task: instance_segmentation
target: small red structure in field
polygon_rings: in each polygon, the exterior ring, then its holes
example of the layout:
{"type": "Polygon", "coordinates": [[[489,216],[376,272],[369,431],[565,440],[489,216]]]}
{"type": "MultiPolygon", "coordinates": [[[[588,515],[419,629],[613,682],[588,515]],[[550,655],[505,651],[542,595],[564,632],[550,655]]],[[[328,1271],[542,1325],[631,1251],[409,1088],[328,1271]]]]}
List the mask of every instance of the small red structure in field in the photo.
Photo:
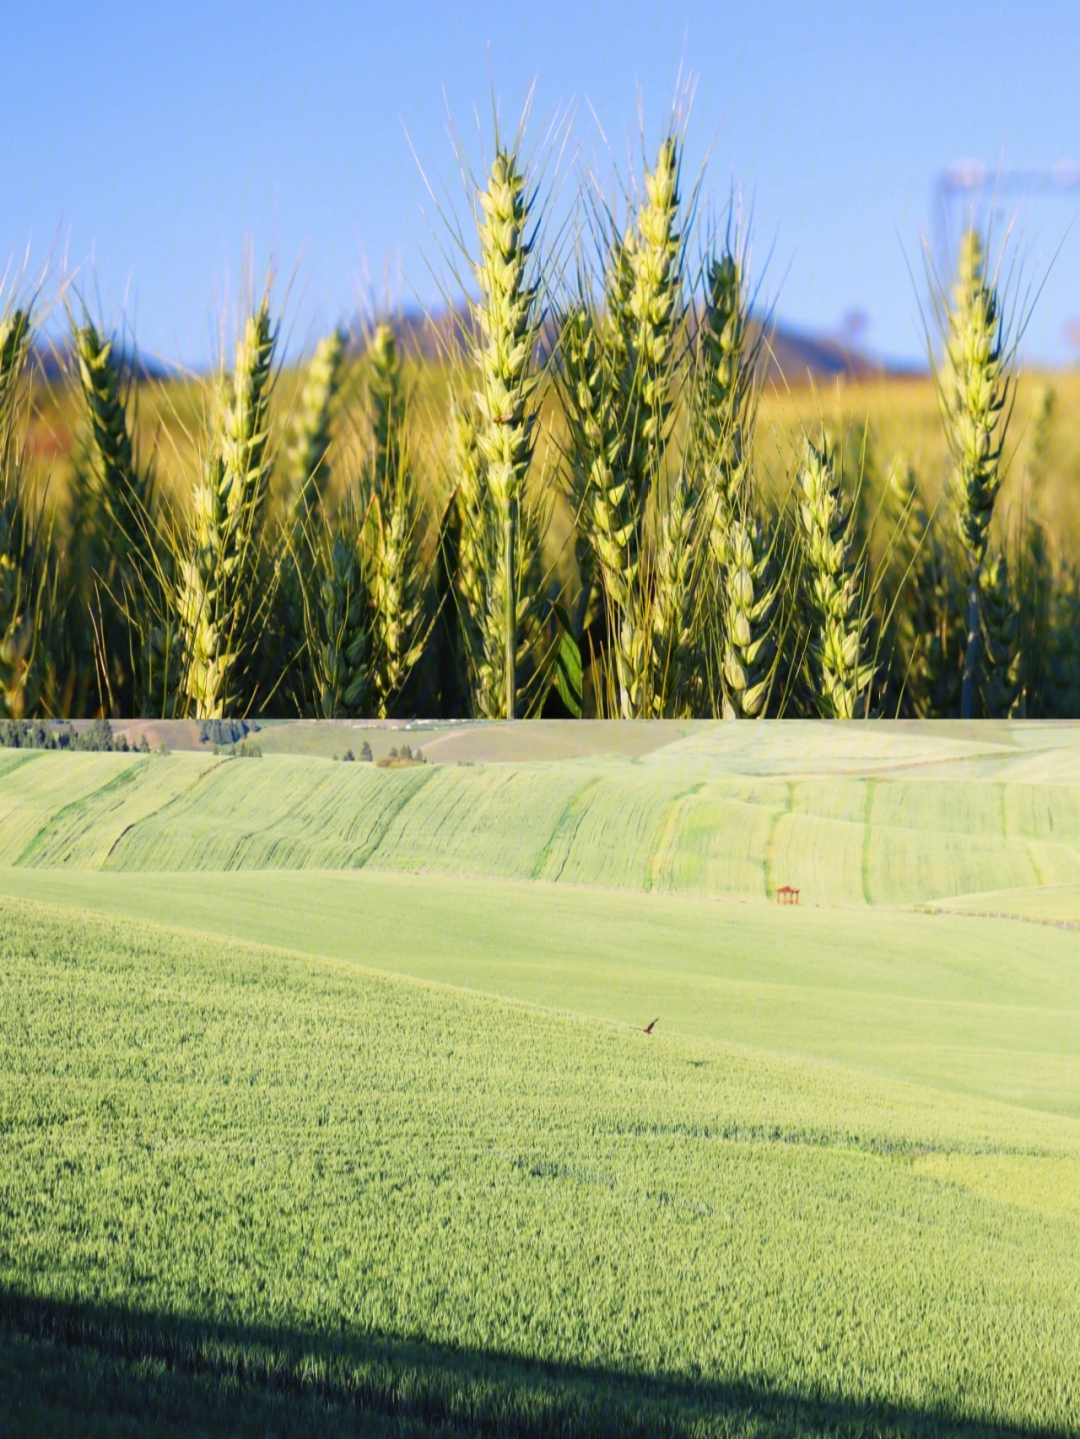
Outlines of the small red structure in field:
{"type": "Polygon", "coordinates": [[[798,905],[800,890],[786,885],[779,888],[776,893],[777,903],[783,905],[798,905]]]}

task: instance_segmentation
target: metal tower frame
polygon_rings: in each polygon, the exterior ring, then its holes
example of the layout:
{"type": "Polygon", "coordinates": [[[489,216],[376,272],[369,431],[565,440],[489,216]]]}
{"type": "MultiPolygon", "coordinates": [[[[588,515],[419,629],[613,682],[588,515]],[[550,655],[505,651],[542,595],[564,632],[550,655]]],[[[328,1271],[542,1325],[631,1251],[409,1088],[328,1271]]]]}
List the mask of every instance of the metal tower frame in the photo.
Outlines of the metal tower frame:
{"type": "Polygon", "coordinates": [[[1080,163],[1065,160],[1048,167],[1001,167],[993,169],[978,161],[966,161],[952,165],[937,177],[934,188],[934,259],[941,282],[947,285],[953,272],[960,230],[953,231],[957,205],[967,199],[971,210],[964,227],[969,223],[986,230],[986,209],[1004,198],[1080,192],[1080,163]]]}

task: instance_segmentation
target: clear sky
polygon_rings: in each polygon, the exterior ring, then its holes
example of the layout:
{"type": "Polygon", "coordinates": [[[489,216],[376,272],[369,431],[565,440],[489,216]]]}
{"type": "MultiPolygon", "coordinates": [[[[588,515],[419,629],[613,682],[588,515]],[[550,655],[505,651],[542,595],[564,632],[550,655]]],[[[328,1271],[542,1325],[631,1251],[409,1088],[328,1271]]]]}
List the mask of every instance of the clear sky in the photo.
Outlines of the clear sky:
{"type": "MultiPolygon", "coordinates": [[[[427,265],[438,262],[418,160],[464,207],[446,127],[448,109],[474,158],[490,135],[490,76],[506,122],[514,122],[535,79],[533,137],[538,141],[550,116],[572,110],[575,146],[602,167],[612,164],[596,121],[624,170],[641,96],[648,145],[658,139],[681,71],[697,80],[686,163],[693,174],[709,152],[708,184],[721,203],[734,182],[753,217],[754,257],[781,318],[803,327],[835,333],[852,311],[866,313],[865,342],[891,357],[920,355],[919,300],[908,269],[922,275],[921,233],[933,234],[933,180],[949,163],[979,158],[992,169],[1080,160],[1080,8],[1075,1],[923,0],[803,0],[596,3],[592,0],[541,0],[526,7],[507,4],[360,3],[116,0],[108,6],[65,0],[7,0],[0,29],[6,62],[0,93],[0,251],[76,268],[113,318],[126,308],[145,351],[198,364],[215,351],[219,309],[235,292],[248,246],[259,274],[274,259],[295,348],[354,309],[372,289],[432,303],[437,290],[427,265]]],[[[1028,335],[1029,356],[1071,359],[1065,326],[1080,310],[1079,192],[1012,202],[997,223],[1013,217],[1024,279],[1045,285],[1028,335]]]]}

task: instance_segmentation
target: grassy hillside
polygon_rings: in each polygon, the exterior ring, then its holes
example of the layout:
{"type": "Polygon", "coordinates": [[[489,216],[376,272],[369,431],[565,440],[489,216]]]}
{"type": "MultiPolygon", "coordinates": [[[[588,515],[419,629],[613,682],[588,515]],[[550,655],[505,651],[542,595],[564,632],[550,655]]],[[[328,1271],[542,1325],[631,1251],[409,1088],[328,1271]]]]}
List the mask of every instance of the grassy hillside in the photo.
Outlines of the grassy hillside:
{"type": "Polygon", "coordinates": [[[92,1408],[98,1433],[255,1433],[408,1432],[955,1435],[1072,1432],[1078,1400],[1080,1127],[1073,1121],[866,1077],[855,1087],[844,1070],[699,1040],[641,1033],[319,961],[7,900],[0,929],[0,1114],[6,1139],[0,1158],[0,1395],[18,1433],[77,1428],[92,1408]]]}
{"type": "Polygon", "coordinates": [[[0,870],[0,892],[145,920],[156,919],[208,935],[261,943],[641,1027],[658,1015],[662,1031],[819,1058],[887,1078],[923,1083],[1080,1118],[1080,935],[1037,924],[859,909],[793,909],[673,896],[411,875],[302,873],[140,874],[0,870]]]}

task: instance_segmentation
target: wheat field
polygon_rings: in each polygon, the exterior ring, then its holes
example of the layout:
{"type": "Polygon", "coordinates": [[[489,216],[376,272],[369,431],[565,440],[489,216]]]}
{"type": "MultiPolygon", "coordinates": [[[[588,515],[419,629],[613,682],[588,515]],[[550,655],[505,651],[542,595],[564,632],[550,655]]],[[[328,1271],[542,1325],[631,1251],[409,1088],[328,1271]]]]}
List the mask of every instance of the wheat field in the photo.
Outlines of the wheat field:
{"type": "Polygon", "coordinates": [[[285,364],[273,286],[249,288],[213,371],[148,380],[86,306],[70,308],[59,380],[44,381],[34,329],[49,297],[5,292],[0,317],[0,464],[2,474],[0,718],[535,718],[1070,718],[1080,709],[1074,377],[1024,371],[1014,299],[975,230],[931,300],[927,377],[813,386],[773,362],[770,330],[752,310],[749,236],[696,209],[699,192],[683,175],[682,139],[676,122],[612,210],[583,175],[573,203],[576,226],[552,236],[522,137],[497,136],[488,169],[466,179],[466,219],[448,222],[465,300],[421,326],[403,315],[370,315],[353,335],[338,327],[318,339],[307,362],[285,364]]]}
{"type": "Polygon", "coordinates": [[[567,1434],[984,1436],[1075,1433],[1077,1194],[1080,1159],[1080,753],[1075,726],[1024,722],[855,724],[511,722],[268,724],[227,746],[182,721],[148,726],[173,752],[0,749],[0,1410],[18,1432],[185,1433],[567,1434]],[[346,764],[310,750],[364,738],[374,760],[346,764]],[[781,883],[801,889],[797,906],[774,902],[781,883]]]}

